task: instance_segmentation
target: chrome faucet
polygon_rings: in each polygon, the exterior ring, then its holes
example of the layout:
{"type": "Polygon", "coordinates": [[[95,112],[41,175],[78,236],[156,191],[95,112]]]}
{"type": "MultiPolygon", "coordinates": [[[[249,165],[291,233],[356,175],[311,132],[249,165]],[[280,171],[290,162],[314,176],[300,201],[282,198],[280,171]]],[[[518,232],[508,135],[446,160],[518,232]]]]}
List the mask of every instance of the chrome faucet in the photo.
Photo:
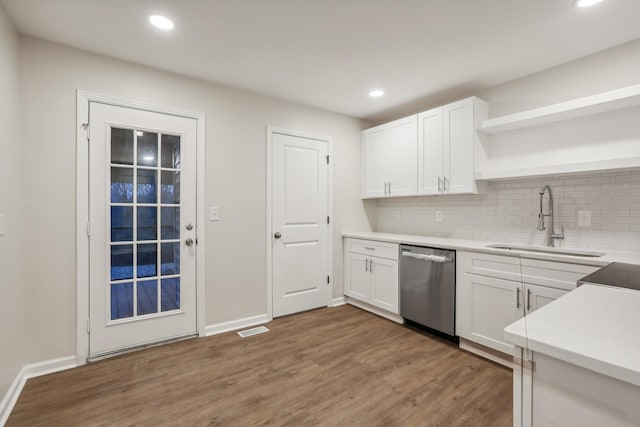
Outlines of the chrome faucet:
{"type": "Polygon", "coordinates": [[[546,185],[539,191],[540,199],[540,208],[538,216],[538,225],[537,230],[542,231],[546,230],[545,239],[545,245],[549,247],[554,247],[554,239],[564,239],[564,225],[561,229],[561,233],[555,233],[554,228],[553,205],[553,199],[550,186],[546,185]],[[548,213],[543,213],[543,198],[546,191],[549,195],[548,213]],[[545,228],[545,217],[551,217],[551,224],[549,228],[545,228]]]}

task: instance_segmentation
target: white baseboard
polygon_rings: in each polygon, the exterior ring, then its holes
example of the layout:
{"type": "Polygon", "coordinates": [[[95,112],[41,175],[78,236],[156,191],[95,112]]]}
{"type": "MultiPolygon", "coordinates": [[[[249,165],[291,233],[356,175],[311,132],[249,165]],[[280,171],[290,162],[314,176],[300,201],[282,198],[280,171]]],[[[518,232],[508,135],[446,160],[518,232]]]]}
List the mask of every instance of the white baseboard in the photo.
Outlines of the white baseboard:
{"type": "Polygon", "coordinates": [[[404,319],[400,316],[394,313],[388,312],[386,310],[380,309],[369,304],[352,298],[347,298],[346,301],[349,304],[373,313],[379,316],[383,317],[400,324],[404,324],[404,319]]]}
{"type": "Polygon", "coordinates": [[[345,297],[343,295],[342,297],[334,298],[332,300],[331,307],[334,307],[346,304],[347,302],[345,297]]]}
{"type": "Polygon", "coordinates": [[[462,338],[460,338],[459,344],[459,348],[487,359],[504,366],[509,368],[514,369],[513,361],[513,357],[509,355],[487,347],[462,338]]]}
{"type": "Polygon", "coordinates": [[[69,356],[36,363],[25,365],[18,373],[2,401],[0,404],[0,426],[4,426],[24,387],[28,379],[60,371],[76,367],[76,356],[69,356]]]}
{"type": "Polygon", "coordinates": [[[220,323],[206,326],[205,333],[206,336],[210,336],[222,333],[236,330],[241,329],[247,327],[254,326],[266,323],[271,321],[272,319],[269,318],[268,314],[259,315],[220,323]]]}

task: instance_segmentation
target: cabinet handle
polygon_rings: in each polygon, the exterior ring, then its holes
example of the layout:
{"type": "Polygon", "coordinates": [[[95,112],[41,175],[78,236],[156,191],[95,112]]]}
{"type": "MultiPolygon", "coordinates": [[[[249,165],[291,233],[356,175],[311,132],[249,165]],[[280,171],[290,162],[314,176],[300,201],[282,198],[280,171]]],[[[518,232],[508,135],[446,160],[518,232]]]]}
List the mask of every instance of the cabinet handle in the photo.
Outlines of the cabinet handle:
{"type": "Polygon", "coordinates": [[[365,258],[365,272],[368,272],[368,260],[369,259],[365,258]]]}
{"type": "Polygon", "coordinates": [[[518,286],[517,291],[516,299],[517,301],[517,308],[519,309],[521,304],[520,303],[520,289],[518,286]]]}
{"type": "Polygon", "coordinates": [[[441,178],[442,177],[438,176],[438,192],[442,192],[441,187],[441,178]]]}
{"type": "Polygon", "coordinates": [[[527,310],[530,311],[531,309],[531,289],[527,289],[527,310]]]}
{"type": "Polygon", "coordinates": [[[387,183],[385,180],[384,185],[384,194],[387,195],[387,183]]]}
{"type": "Polygon", "coordinates": [[[447,184],[447,182],[448,180],[446,176],[444,177],[443,178],[443,192],[444,192],[448,191],[447,184]]]}
{"type": "Polygon", "coordinates": [[[371,259],[368,261],[370,262],[369,267],[369,272],[373,272],[373,260],[371,259]]]}
{"type": "Polygon", "coordinates": [[[388,185],[388,194],[391,195],[391,183],[389,180],[388,185]]]}

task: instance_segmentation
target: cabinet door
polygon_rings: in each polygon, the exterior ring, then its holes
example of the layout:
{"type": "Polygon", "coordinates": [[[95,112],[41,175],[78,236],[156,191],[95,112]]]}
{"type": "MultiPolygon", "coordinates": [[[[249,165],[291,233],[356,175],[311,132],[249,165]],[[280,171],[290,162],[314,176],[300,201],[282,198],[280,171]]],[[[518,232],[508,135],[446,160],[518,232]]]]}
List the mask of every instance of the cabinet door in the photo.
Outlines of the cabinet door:
{"type": "Polygon", "coordinates": [[[568,293],[568,291],[557,289],[527,284],[525,286],[525,301],[526,313],[528,314],[538,309],[560,297],[568,293]]]}
{"type": "Polygon", "coordinates": [[[417,121],[417,116],[415,115],[392,122],[387,125],[389,129],[388,133],[387,150],[384,160],[387,164],[385,166],[387,171],[388,193],[389,196],[400,196],[417,195],[417,176],[418,164],[417,157],[418,145],[417,140],[418,136],[417,121]]]}
{"type": "Polygon", "coordinates": [[[418,117],[418,194],[422,195],[441,194],[442,182],[444,175],[443,164],[444,166],[444,155],[443,148],[444,144],[443,127],[443,108],[439,107],[419,114],[418,117]]]}
{"type": "Polygon", "coordinates": [[[368,258],[363,255],[347,252],[345,255],[345,294],[351,297],[367,302],[370,300],[371,291],[370,290],[370,276],[368,264],[368,258]]]}
{"type": "Polygon", "coordinates": [[[362,185],[362,197],[367,198],[384,197],[386,194],[386,183],[388,179],[386,167],[389,161],[387,152],[390,130],[385,124],[362,132],[362,166],[363,170],[362,185]]]}
{"type": "Polygon", "coordinates": [[[474,98],[468,98],[463,100],[444,106],[444,174],[446,178],[445,193],[470,193],[475,192],[474,179],[474,98]]]}
{"type": "Polygon", "coordinates": [[[462,337],[502,352],[512,354],[513,345],[504,340],[504,328],[524,315],[523,302],[521,285],[517,282],[463,273],[457,280],[457,293],[456,334],[462,337]]]}
{"type": "Polygon", "coordinates": [[[370,258],[371,262],[371,299],[370,303],[378,307],[399,315],[399,293],[398,270],[398,262],[396,261],[379,258],[370,258]]]}

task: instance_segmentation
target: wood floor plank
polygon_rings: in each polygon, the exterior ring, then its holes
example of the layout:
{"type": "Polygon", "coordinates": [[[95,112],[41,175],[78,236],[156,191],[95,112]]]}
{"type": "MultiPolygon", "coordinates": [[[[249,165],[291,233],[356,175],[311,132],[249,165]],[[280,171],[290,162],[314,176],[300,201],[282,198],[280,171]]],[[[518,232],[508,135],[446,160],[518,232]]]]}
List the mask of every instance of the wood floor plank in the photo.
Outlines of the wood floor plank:
{"type": "Polygon", "coordinates": [[[410,327],[402,326],[351,306],[342,307],[322,309],[276,319],[268,325],[270,332],[242,339],[234,333],[184,341],[119,356],[74,369],[29,380],[6,426],[194,426],[261,425],[444,426],[512,426],[512,372],[507,369],[460,350],[454,344],[410,327]]]}

